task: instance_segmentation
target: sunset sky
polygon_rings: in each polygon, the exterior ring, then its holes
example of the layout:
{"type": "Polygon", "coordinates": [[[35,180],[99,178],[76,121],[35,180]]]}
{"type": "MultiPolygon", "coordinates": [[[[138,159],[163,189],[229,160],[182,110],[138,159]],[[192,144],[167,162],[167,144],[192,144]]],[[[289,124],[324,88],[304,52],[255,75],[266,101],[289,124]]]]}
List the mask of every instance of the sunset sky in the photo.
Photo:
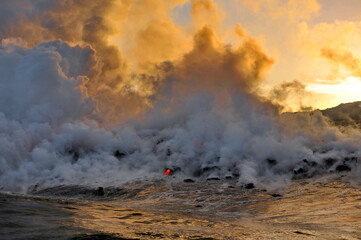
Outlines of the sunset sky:
{"type": "MultiPolygon", "coordinates": [[[[166,83],[170,73],[160,76],[158,72],[161,63],[168,62],[178,70],[174,72],[181,86],[184,79],[196,78],[200,85],[198,90],[209,90],[209,86],[219,86],[227,82],[231,84],[240,84],[241,90],[264,97],[277,104],[284,106],[284,111],[333,107],[341,103],[361,100],[359,92],[361,81],[361,1],[357,0],[163,0],[140,0],[98,1],[85,3],[71,0],[61,1],[26,0],[22,1],[6,1],[1,5],[0,28],[1,37],[4,45],[19,44],[30,48],[45,42],[59,40],[72,46],[91,47],[94,51],[93,57],[88,59],[93,71],[88,73],[89,81],[86,85],[87,92],[98,105],[100,109],[107,109],[111,106],[117,106],[110,111],[126,115],[140,112],[142,107],[152,105],[148,99],[160,94],[162,84],[166,83]],[[213,69],[214,73],[208,76],[208,69],[213,69]]],[[[235,87],[221,86],[225,91],[235,87]]],[[[186,86],[193,89],[194,81],[186,86]]]]}
{"type": "MultiPolygon", "coordinates": [[[[361,7],[361,1],[355,0],[346,0],[342,1],[334,0],[260,0],[256,1],[250,0],[229,0],[225,1],[217,0],[219,21],[217,30],[226,42],[232,43],[236,41],[227,33],[238,23],[242,25],[250,35],[256,38],[275,61],[265,80],[265,89],[284,82],[290,82],[296,80],[306,85],[305,90],[313,96],[308,94],[303,104],[310,105],[316,108],[324,108],[333,106],[343,102],[348,102],[361,100],[360,90],[361,82],[360,60],[361,52],[361,17],[360,13],[361,7]],[[332,51],[334,55],[339,56],[332,59],[322,54],[323,48],[332,51]]],[[[179,24],[186,25],[190,23],[191,2],[175,9],[173,16],[179,24]]]]}

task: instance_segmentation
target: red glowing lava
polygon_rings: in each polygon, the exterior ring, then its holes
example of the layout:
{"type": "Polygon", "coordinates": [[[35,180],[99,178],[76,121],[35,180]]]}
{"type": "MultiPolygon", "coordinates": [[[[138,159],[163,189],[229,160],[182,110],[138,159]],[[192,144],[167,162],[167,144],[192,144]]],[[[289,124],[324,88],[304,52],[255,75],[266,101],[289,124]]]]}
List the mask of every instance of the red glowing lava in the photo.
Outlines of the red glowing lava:
{"type": "Polygon", "coordinates": [[[170,169],[166,169],[165,173],[164,171],[164,176],[167,176],[171,174],[171,170],[170,169]]]}

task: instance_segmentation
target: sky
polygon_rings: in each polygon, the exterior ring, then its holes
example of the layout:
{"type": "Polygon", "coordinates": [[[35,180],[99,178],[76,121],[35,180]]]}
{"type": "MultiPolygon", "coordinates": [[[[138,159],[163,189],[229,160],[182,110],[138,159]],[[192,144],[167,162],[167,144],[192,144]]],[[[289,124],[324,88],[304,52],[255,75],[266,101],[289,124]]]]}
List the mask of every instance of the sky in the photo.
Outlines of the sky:
{"type": "MultiPolygon", "coordinates": [[[[219,86],[225,77],[249,86],[248,92],[252,92],[282,106],[284,111],[297,111],[307,109],[322,109],[332,107],[342,103],[361,100],[358,90],[361,82],[361,18],[359,13],[361,9],[361,1],[357,0],[160,0],[132,0],[102,1],[82,3],[74,0],[22,0],[20,1],[4,1],[0,7],[0,35],[3,43],[16,44],[32,47],[45,42],[59,40],[74,46],[89,47],[94,50],[95,55],[92,60],[86,59],[93,63],[92,72],[84,89],[97,103],[100,109],[107,109],[113,105],[111,117],[116,113],[134,114],[151,105],[168,76],[159,66],[166,62],[178,69],[188,61],[191,55],[199,61],[210,63],[205,69],[222,67],[213,59],[202,51],[208,46],[223,57],[230,53],[240,61],[237,66],[228,65],[236,72],[216,69],[219,86]],[[255,79],[243,81],[253,71],[255,79]],[[197,44],[205,45],[199,49],[197,44]],[[127,102],[121,106],[118,102],[127,102]],[[246,47],[251,51],[244,51],[246,47]]],[[[213,83],[205,81],[203,87],[207,89],[213,83]]]]}
{"type": "MultiPolygon", "coordinates": [[[[328,108],[345,102],[360,101],[361,97],[357,90],[360,90],[360,74],[345,62],[333,60],[321,53],[323,49],[328,49],[340,55],[348,54],[357,60],[361,57],[361,18],[360,12],[361,8],[361,1],[355,0],[307,0],[303,1],[291,0],[260,0],[256,1],[246,0],[216,0],[222,20],[218,30],[224,36],[226,42],[235,43],[234,39],[225,35],[237,24],[241,24],[251,36],[255,37],[275,61],[273,66],[266,77],[264,87],[268,90],[277,85],[288,82],[298,81],[305,85],[306,95],[303,105],[311,105],[315,108],[328,108]]],[[[181,7],[176,8],[174,16],[177,22],[184,25],[189,24],[191,3],[187,3],[181,7]]],[[[293,108],[296,109],[298,103],[293,103],[293,108]]]]}

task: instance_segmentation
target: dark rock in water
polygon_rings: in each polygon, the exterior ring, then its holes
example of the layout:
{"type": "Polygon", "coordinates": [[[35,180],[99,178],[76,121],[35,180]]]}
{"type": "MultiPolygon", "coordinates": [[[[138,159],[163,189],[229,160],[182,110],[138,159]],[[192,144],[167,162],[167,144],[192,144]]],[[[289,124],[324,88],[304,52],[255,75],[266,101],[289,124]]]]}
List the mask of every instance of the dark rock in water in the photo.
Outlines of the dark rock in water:
{"type": "Polygon", "coordinates": [[[196,182],[192,179],[184,179],[184,182],[187,183],[193,183],[196,182]]]}
{"type": "Polygon", "coordinates": [[[330,167],[334,165],[337,161],[337,159],[332,158],[328,158],[323,160],[326,166],[326,167],[330,167]]]}
{"type": "Polygon", "coordinates": [[[255,188],[255,185],[253,183],[249,183],[245,185],[246,190],[247,189],[251,189],[255,188]]]}
{"type": "Polygon", "coordinates": [[[205,167],[201,170],[204,172],[206,172],[215,170],[219,170],[221,169],[217,166],[208,166],[210,167],[205,167]]]}
{"type": "Polygon", "coordinates": [[[104,188],[102,187],[97,187],[99,188],[95,191],[94,195],[99,196],[104,196],[105,192],[104,193],[104,188]]]}
{"type": "Polygon", "coordinates": [[[156,145],[158,145],[164,142],[166,140],[164,139],[159,139],[156,143],[156,145]]]}
{"type": "Polygon", "coordinates": [[[75,236],[69,239],[72,240],[140,240],[137,238],[138,239],[130,238],[124,238],[119,236],[115,234],[101,233],[98,233],[94,234],[82,234],[75,236]]]}
{"type": "Polygon", "coordinates": [[[299,231],[294,231],[295,234],[297,234],[309,236],[315,236],[315,235],[307,233],[306,233],[299,231]]]}
{"type": "Polygon", "coordinates": [[[235,178],[239,178],[240,176],[240,174],[238,173],[232,173],[233,177],[235,178]]]}
{"type": "Polygon", "coordinates": [[[317,165],[317,163],[313,161],[310,161],[306,159],[301,160],[309,166],[313,167],[317,165]]]}
{"type": "Polygon", "coordinates": [[[305,173],[306,171],[304,168],[300,167],[298,168],[296,168],[293,170],[294,174],[297,174],[295,175],[305,173]]]}
{"type": "Polygon", "coordinates": [[[127,155],[125,153],[118,150],[114,153],[114,156],[119,159],[121,159],[125,157],[127,155]]]}
{"type": "Polygon", "coordinates": [[[205,180],[209,181],[213,181],[211,180],[218,181],[221,179],[219,177],[210,177],[205,180]]]}
{"type": "Polygon", "coordinates": [[[352,156],[354,157],[345,157],[344,159],[344,163],[356,163],[358,159],[359,158],[352,156]]]}
{"type": "Polygon", "coordinates": [[[157,238],[165,238],[165,235],[164,234],[160,234],[149,232],[137,232],[134,234],[147,237],[147,239],[152,238],[152,239],[157,238]]]}
{"type": "Polygon", "coordinates": [[[272,197],[282,197],[282,195],[280,194],[271,194],[272,197]]]}
{"type": "Polygon", "coordinates": [[[144,214],[140,213],[132,213],[131,216],[142,216],[144,214]]]}
{"type": "Polygon", "coordinates": [[[341,172],[347,171],[351,171],[351,168],[349,166],[345,165],[341,164],[343,165],[339,165],[336,167],[336,171],[341,172]]]}
{"type": "Polygon", "coordinates": [[[270,166],[274,166],[275,165],[278,163],[277,160],[270,158],[266,159],[266,160],[270,166]]]}
{"type": "Polygon", "coordinates": [[[200,205],[197,205],[194,207],[198,208],[202,208],[204,206],[200,205]]]}

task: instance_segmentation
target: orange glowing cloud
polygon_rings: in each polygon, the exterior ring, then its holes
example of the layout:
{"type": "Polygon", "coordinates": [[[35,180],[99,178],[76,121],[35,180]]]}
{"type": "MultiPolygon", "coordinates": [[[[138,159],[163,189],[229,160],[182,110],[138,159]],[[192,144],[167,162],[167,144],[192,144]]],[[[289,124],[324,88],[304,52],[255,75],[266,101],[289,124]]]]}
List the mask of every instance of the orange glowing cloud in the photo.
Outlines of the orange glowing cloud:
{"type": "MultiPolygon", "coordinates": [[[[340,21],[325,23],[313,22],[321,12],[324,0],[260,0],[256,1],[244,0],[235,0],[228,2],[216,0],[167,0],[111,1],[103,0],[86,3],[74,0],[64,0],[48,5],[24,5],[21,12],[12,15],[11,24],[1,23],[2,38],[21,38],[24,43],[31,47],[42,42],[59,39],[73,46],[89,47],[94,50],[92,65],[89,69],[89,80],[82,88],[96,103],[98,112],[106,122],[119,121],[138,114],[150,107],[170,76],[180,80],[174,85],[184,92],[202,89],[214,92],[226,92],[230,89],[243,91],[257,95],[269,90],[268,98],[275,98],[273,89],[292,85],[295,79],[307,89],[308,84],[315,83],[317,79],[337,79],[360,75],[359,61],[361,54],[359,43],[361,39],[361,31],[360,22],[340,21]],[[182,24],[174,18],[174,9],[187,9],[190,23],[182,24]]],[[[290,105],[287,99],[275,100],[278,104],[290,105]]]]}

